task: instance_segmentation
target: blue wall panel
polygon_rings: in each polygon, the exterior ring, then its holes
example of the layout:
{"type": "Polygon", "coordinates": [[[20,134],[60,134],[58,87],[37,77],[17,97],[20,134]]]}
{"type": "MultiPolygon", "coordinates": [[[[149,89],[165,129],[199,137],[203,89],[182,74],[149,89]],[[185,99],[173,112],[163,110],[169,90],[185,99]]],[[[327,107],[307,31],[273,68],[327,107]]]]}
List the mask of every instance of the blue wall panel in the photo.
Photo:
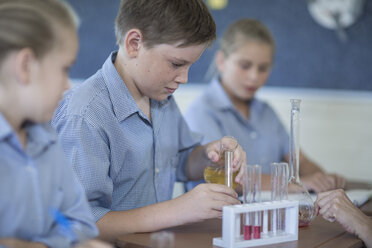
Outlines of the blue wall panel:
{"type": "MultiPolygon", "coordinates": [[[[224,10],[213,10],[212,12],[217,24],[217,34],[221,35],[230,23],[240,18],[247,17],[259,19],[269,27],[277,41],[277,50],[274,67],[267,85],[275,86],[332,89],[363,90],[372,91],[372,0],[366,0],[363,13],[358,22],[346,30],[348,37],[348,42],[344,43],[339,40],[335,32],[319,26],[310,16],[305,0],[229,0],[229,4],[224,10]]],[[[93,74],[102,64],[110,52],[115,49],[114,21],[120,0],[103,1],[99,0],[69,0],[80,16],[82,23],[79,31],[81,43],[77,61],[71,72],[71,77],[84,79],[93,74]]],[[[199,61],[192,66],[189,77],[189,82],[203,82],[207,70],[213,58],[217,46],[215,44],[203,54],[199,61]]]]}

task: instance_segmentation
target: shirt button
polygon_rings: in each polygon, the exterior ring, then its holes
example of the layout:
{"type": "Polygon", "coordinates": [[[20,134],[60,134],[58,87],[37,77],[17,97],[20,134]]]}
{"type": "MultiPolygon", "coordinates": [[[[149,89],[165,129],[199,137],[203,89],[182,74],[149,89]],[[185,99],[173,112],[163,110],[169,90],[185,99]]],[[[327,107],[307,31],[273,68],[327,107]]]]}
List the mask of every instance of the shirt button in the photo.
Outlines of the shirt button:
{"type": "Polygon", "coordinates": [[[250,135],[251,140],[252,139],[256,139],[257,137],[257,133],[255,132],[251,132],[250,135]]]}
{"type": "Polygon", "coordinates": [[[159,168],[156,167],[155,170],[156,173],[159,173],[159,168]]]}
{"type": "Polygon", "coordinates": [[[34,171],[34,169],[32,165],[28,164],[26,167],[26,171],[29,173],[33,173],[34,171]]]}

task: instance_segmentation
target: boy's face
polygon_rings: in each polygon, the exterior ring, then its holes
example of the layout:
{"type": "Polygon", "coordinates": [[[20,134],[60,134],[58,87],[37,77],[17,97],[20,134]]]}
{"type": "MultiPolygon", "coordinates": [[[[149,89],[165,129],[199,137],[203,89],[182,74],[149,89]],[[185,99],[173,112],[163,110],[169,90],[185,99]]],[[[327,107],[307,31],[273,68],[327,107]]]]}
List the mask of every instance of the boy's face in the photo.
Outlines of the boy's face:
{"type": "Polygon", "coordinates": [[[27,118],[38,123],[45,122],[50,120],[65,90],[67,90],[70,86],[68,74],[69,69],[75,60],[78,47],[78,39],[75,30],[65,29],[60,30],[60,38],[59,43],[55,45],[55,47],[40,59],[35,61],[31,82],[31,87],[29,95],[33,97],[32,105],[33,111],[33,115],[27,118]]]}
{"type": "Polygon", "coordinates": [[[227,57],[220,51],[217,56],[217,64],[223,85],[229,96],[244,101],[251,100],[258,89],[265,84],[269,75],[272,63],[272,48],[267,44],[249,41],[246,41],[234,52],[227,57]]]}
{"type": "Polygon", "coordinates": [[[160,44],[151,48],[141,47],[138,52],[136,59],[134,70],[130,72],[133,81],[141,96],[145,96],[158,101],[164,100],[178,88],[180,84],[185,84],[188,80],[188,72],[191,65],[198,60],[201,55],[206,48],[206,44],[197,45],[193,45],[185,47],[177,47],[178,44],[160,44]]]}

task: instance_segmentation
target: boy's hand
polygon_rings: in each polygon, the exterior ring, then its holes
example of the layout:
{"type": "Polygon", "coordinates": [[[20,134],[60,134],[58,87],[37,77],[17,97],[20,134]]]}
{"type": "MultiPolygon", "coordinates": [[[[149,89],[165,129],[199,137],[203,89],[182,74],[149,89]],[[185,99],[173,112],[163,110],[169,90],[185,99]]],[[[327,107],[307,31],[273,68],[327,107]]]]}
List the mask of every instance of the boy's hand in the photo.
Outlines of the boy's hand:
{"type": "Polygon", "coordinates": [[[224,162],[220,159],[224,157],[224,149],[234,150],[233,157],[233,171],[237,171],[240,170],[238,174],[235,179],[235,182],[242,184],[242,180],[244,172],[244,168],[246,163],[246,154],[243,149],[233,137],[225,136],[219,140],[209,143],[205,145],[205,150],[208,158],[214,163],[219,164],[224,162]]]}
{"type": "Polygon", "coordinates": [[[238,196],[236,192],[232,189],[224,185],[216,184],[200,184],[193,189],[180,197],[179,196],[179,200],[182,200],[182,208],[186,211],[180,211],[180,213],[187,215],[186,218],[189,222],[194,222],[201,221],[207,219],[214,218],[218,218],[222,216],[222,210],[223,206],[230,205],[240,204],[240,202],[237,198],[238,196]]]}

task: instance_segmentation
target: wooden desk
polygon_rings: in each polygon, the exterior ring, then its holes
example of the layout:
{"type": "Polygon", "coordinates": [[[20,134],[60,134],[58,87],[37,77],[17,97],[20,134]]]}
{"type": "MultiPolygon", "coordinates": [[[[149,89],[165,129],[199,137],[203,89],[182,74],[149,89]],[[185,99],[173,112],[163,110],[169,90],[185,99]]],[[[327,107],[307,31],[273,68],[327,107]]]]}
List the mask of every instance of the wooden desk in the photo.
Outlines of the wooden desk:
{"type": "MultiPolygon", "coordinates": [[[[296,248],[318,247],[323,248],[363,247],[363,242],[355,236],[348,233],[337,223],[331,223],[318,216],[312,223],[310,227],[302,228],[299,229],[299,240],[295,241],[267,246],[260,246],[263,247],[296,248]]],[[[221,233],[222,221],[219,219],[212,219],[200,223],[196,223],[169,229],[167,231],[172,231],[175,235],[175,248],[203,248],[214,247],[211,240],[215,237],[221,237],[221,233]]],[[[128,234],[123,236],[118,239],[117,246],[123,248],[142,248],[149,247],[150,243],[150,237],[151,233],[140,233],[138,234],[128,234]]],[[[372,202],[371,200],[361,208],[361,209],[368,214],[372,214],[372,202]]]]}

